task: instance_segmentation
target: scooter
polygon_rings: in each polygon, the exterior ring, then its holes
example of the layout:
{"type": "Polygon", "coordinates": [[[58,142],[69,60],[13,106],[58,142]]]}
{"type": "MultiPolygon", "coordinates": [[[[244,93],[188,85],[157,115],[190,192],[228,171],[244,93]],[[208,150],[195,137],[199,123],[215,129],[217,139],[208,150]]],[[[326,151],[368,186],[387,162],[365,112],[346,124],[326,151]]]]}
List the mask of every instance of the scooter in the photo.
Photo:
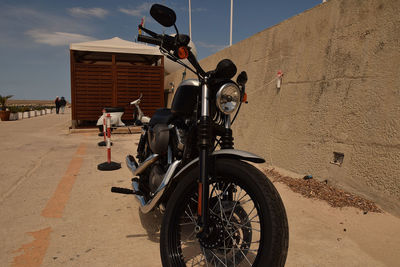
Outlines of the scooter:
{"type": "MultiPolygon", "coordinates": [[[[124,107],[107,107],[103,109],[103,113],[98,120],[96,125],[98,126],[100,133],[103,133],[103,121],[106,117],[109,113],[111,117],[111,128],[124,127],[126,126],[124,122],[123,123],[121,119],[124,113],[125,109],[124,107]]],[[[144,114],[140,108],[140,103],[143,95],[141,93],[140,96],[137,100],[130,102],[130,105],[135,105],[136,109],[133,114],[134,126],[140,126],[146,124],[148,124],[150,120],[150,117],[144,115],[144,114]]]]}
{"type": "Polygon", "coordinates": [[[140,108],[139,104],[140,104],[142,96],[142,94],[141,93],[139,99],[135,100],[130,103],[131,105],[135,105],[136,109],[133,115],[134,116],[135,124],[136,126],[140,126],[146,124],[148,124],[150,120],[150,117],[144,115],[144,114],[140,108]]]}

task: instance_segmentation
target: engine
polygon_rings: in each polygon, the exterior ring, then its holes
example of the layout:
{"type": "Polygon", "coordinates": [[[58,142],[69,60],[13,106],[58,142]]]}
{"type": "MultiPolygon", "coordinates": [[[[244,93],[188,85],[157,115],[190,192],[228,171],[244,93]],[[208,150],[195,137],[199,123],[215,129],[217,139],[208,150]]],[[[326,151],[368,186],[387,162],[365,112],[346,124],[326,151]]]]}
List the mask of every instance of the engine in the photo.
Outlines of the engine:
{"type": "Polygon", "coordinates": [[[157,190],[163,179],[165,173],[162,166],[160,164],[156,164],[152,166],[149,176],[149,188],[152,193],[153,193],[157,190]]]}

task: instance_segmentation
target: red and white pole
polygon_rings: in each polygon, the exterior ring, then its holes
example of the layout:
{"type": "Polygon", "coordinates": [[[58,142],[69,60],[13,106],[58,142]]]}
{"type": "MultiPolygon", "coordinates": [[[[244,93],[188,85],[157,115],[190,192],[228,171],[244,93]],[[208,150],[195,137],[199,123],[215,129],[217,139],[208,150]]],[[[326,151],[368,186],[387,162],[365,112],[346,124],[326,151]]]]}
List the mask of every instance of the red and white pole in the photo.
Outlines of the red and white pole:
{"type": "Polygon", "coordinates": [[[111,117],[109,113],[108,112],[106,117],[107,133],[106,143],[107,147],[107,162],[110,163],[111,163],[111,128],[110,130],[111,124],[111,117]]]}
{"type": "Polygon", "coordinates": [[[106,122],[106,118],[107,117],[103,116],[103,131],[104,143],[106,143],[106,130],[107,126],[106,122]]]}
{"type": "MultiPolygon", "coordinates": [[[[107,171],[116,170],[121,168],[121,164],[120,163],[112,162],[111,159],[111,144],[112,146],[111,139],[111,116],[108,112],[103,122],[103,129],[104,129],[106,125],[107,129],[107,136],[105,140],[106,140],[107,154],[107,162],[102,163],[98,165],[98,169],[102,171],[107,171]]],[[[104,135],[105,137],[106,133],[104,130],[104,135]]]]}

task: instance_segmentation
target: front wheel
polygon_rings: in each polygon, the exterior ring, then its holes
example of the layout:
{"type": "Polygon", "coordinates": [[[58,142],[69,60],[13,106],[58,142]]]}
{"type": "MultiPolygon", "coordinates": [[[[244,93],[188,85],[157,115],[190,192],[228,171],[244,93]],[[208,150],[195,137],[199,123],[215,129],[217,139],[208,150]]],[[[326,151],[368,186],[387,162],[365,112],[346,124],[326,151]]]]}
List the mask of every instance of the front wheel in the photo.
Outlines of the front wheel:
{"type": "Polygon", "coordinates": [[[209,230],[207,235],[198,235],[195,230],[199,222],[197,213],[198,193],[198,185],[197,178],[200,171],[196,167],[181,180],[168,202],[160,233],[160,249],[163,266],[280,266],[284,266],[286,259],[288,247],[288,227],[286,213],[281,199],[276,189],[264,174],[250,164],[238,160],[228,159],[217,159],[215,163],[215,172],[210,179],[209,198],[209,230]]]}

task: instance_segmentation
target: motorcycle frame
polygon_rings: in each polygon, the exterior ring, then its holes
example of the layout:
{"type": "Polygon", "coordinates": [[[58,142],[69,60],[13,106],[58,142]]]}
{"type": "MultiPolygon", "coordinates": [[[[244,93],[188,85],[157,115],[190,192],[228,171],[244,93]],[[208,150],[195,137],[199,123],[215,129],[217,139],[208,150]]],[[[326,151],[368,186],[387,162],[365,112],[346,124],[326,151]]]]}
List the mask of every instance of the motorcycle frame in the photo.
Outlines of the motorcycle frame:
{"type": "MultiPolygon", "coordinates": [[[[212,138],[209,96],[210,92],[208,81],[212,76],[212,72],[205,72],[202,68],[190,49],[186,49],[187,55],[187,59],[194,68],[193,69],[183,62],[175,54],[171,53],[171,50],[177,49],[177,44],[181,39],[175,39],[180,36],[174,22],[173,24],[163,25],[169,27],[173,25],[177,33],[175,37],[172,37],[163,35],[161,39],[159,35],[147,29],[140,25],[137,27],[153,37],[145,37],[142,35],[138,35],[138,40],[141,41],[154,44],[159,45],[161,51],[167,58],[171,59],[185,67],[197,75],[199,80],[201,83],[201,94],[200,98],[201,104],[201,109],[197,127],[197,131],[199,155],[199,170],[198,193],[198,217],[199,215],[198,225],[195,230],[199,236],[203,235],[208,236],[209,204],[209,183],[211,142],[212,138]],[[172,39],[174,40],[172,45],[171,43],[172,39]]],[[[225,132],[222,138],[222,149],[233,149],[231,125],[230,116],[226,114],[225,119],[225,132]]],[[[187,43],[182,45],[187,46],[187,43]]]]}

